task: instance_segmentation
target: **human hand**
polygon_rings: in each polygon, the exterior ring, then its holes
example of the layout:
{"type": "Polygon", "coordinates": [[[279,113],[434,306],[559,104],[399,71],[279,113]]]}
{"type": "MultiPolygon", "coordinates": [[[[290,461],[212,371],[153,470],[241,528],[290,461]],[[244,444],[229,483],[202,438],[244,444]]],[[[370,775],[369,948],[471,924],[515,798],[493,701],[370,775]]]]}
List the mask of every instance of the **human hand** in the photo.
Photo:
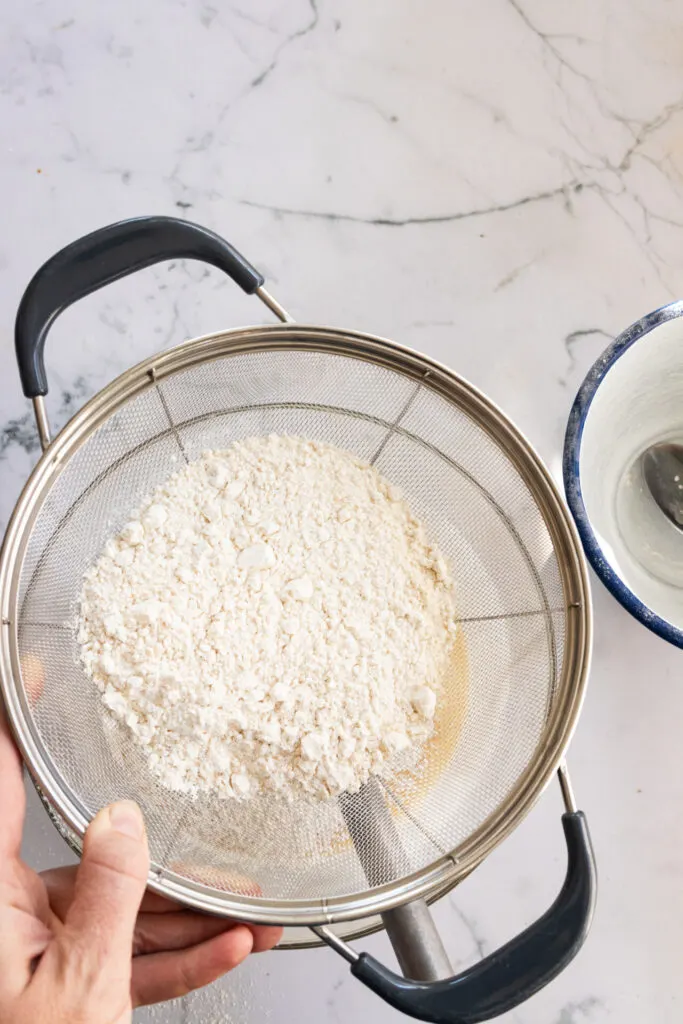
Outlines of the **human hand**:
{"type": "Polygon", "coordinates": [[[19,859],[25,811],[25,796],[20,759],[0,712],[0,900],[0,1024],[125,1024],[131,1020],[133,1007],[174,998],[213,981],[245,959],[248,953],[272,948],[280,937],[281,929],[235,923],[186,911],[153,893],[145,893],[149,856],[142,815],[135,804],[125,801],[101,810],[87,830],[81,865],[37,874],[19,859]]]}

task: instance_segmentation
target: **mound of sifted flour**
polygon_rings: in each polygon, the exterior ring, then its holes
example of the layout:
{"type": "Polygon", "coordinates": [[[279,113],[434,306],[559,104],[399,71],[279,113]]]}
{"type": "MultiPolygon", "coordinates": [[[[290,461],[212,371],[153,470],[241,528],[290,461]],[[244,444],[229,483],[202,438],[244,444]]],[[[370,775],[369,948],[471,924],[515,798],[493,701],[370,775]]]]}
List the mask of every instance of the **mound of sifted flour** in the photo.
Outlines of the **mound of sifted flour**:
{"type": "Polygon", "coordinates": [[[430,737],[439,688],[456,632],[449,568],[395,489],[372,467],[329,445],[300,438],[273,435],[245,440],[224,451],[207,452],[168,479],[149,498],[87,573],[82,588],[78,636],[84,668],[100,689],[105,706],[131,731],[160,782],[174,791],[245,799],[258,793],[325,798],[357,789],[373,774],[385,775],[430,737]]]}

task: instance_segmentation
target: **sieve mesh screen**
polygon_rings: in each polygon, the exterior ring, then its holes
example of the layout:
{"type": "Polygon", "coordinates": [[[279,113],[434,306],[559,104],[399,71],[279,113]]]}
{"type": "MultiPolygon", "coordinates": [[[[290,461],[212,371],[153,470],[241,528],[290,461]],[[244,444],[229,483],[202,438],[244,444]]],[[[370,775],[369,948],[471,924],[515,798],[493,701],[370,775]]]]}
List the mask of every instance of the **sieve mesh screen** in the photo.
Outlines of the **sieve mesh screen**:
{"type": "Polygon", "coordinates": [[[36,513],[23,555],[18,596],[18,653],[24,665],[39,659],[45,676],[41,697],[30,704],[31,722],[49,756],[52,771],[89,818],[105,803],[125,797],[136,799],[144,810],[155,869],[179,882],[199,883],[215,892],[259,895],[276,909],[279,901],[300,900],[322,908],[326,899],[363,893],[371,886],[392,884],[460,847],[507,798],[539,751],[563,666],[567,608],[562,576],[545,516],[515,465],[488,431],[458,404],[415,376],[348,355],[283,347],[278,350],[227,353],[173,372],[126,401],[71,455],[36,513]],[[263,796],[244,803],[182,797],[162,788],[149,773],[144,757],[123,728],[105,715],[98,691],[81,669],[74,627],[83,573],[154,486],[206,449],[224,448],[240,438],[273,432],[315,438],[354,452],[397,485],[451,565],[456,588],[459,634],[439,705],[435,735],[423,749],[418,768],[323,805],[285,804],[263,796]]]}

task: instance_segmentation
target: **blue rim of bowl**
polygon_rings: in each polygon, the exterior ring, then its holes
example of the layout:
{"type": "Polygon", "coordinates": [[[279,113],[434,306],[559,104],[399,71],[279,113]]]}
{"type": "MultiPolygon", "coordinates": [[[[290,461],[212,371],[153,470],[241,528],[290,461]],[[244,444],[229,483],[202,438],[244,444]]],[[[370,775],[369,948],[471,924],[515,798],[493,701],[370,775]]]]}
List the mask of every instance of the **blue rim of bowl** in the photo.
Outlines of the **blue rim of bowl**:
{"type": "Polygon", "coordinates": [[[585,422],[597,390],[611,368],[630,347],[663,323],[683,316],[683,301],[676,301],[650,313],[629,327],[609,345],[594,364],[581,385],[573,404],[566,429],[563,458],[563,475],[566,498],[577,527],[587,558],[601,581],[626,610],[650,630],[678,647],[683,647],[683,631],[658,615],[640,600],[610,565],[592,528],[582,495],[580,463],[581,446],[585,422]]]}

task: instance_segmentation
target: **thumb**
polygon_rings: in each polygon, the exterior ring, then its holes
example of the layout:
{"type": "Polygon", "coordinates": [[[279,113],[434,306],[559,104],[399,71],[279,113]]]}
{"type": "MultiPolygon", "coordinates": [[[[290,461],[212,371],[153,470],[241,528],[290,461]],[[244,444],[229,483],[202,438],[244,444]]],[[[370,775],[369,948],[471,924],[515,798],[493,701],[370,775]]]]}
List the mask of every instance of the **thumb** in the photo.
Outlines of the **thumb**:
{"type": "Polygon", "coordinates": [[[82,860],[77,872],[73,901],[67,913],[63,938],[68,952],[73,951],[87,974],[98,973],[105,967],[110,976],[130,979],[133,933],[141,901],[145,891],[149,866],[149,855],[143,817],[139,807],[131,801],[122,801],[104,808],[96,815],[86,832],[82,860]]]}

